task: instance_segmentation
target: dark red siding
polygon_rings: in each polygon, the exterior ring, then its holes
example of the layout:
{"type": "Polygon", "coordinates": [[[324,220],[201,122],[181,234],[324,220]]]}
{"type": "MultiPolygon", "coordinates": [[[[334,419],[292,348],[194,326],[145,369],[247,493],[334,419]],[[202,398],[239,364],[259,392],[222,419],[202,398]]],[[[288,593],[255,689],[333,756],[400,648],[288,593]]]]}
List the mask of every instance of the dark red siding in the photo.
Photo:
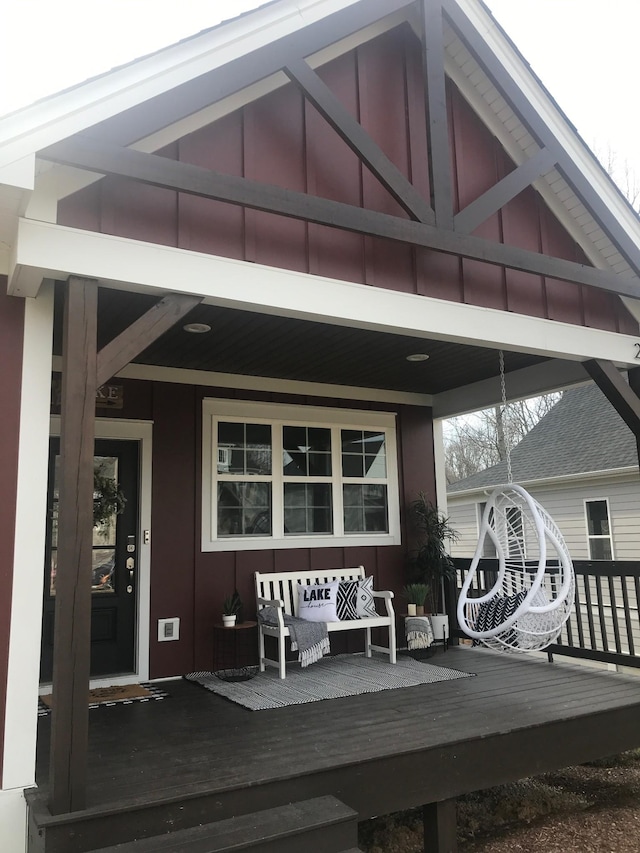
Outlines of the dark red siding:
{"type": "Polygon", "coordinates": [[[10,632],[17,489],[17,477],[21,394],[24,315],[24,300],[6,296],[7,278],[0,275],[0,398],[2,402],[2,416],[0,420],[0,470],[2,474],[2,488],[0,492],[0,781],[2,777],[8,660],[10,632]]]}
{"type": "MultiPolygon", "coordinates": [[[[381,287],[628,333],[638,330],[615,296],[589,288],[409,247],[386,240],[364,237],[299,221],[118,180],[105,179],[59,204],[59,222],[65,224],[381,287]]],[[[288,85],[179,141],[162,152],[167,156],[233,174],[405,217],[405,213],[293,85],[288,85]]],[[[424,86],[420,43],[409,26],[402,26],[325,65],[318,73],[340,100],[405,175],[429,198],[424,86]]],[[[464,208],[515,166],[453,85],[448,87],[456,209],[464,208]]],[[[476,229],[479,236],[585,263],[587,259],[531,187],[476,229]]]]}
{"type": "MultiPolygon", "coordinates": [[[[201,552],[201,426],[202,399],[215,396],[308,405],[395,411],[393,406],[362,402],[350,404],[339,400],[247,392],[128,380],[125,392],[125,416],[153,419],[153,467],[150,636],[150,674],[154,679],[212,667],[213,623],[219,620],[223,598],[237,588],[245,604],[247,619],[255,614],[253,571],[331,567],[363,564],[375,578],[376,586],[400,591],[404,584],[405,546],[264,550],[232,552],[201,552]],[[157,619],[180,617],[180,641],[157,643],[157,619]]],[[[404,505],[414,499],[421,489],[434,496],[434,474],[430,410],[411,406],[397,407],[401,514],[404,523],[404,505]]],[[[333,651],[356,650],[361,638],[353,636],[332,640],[333,651]]]]}

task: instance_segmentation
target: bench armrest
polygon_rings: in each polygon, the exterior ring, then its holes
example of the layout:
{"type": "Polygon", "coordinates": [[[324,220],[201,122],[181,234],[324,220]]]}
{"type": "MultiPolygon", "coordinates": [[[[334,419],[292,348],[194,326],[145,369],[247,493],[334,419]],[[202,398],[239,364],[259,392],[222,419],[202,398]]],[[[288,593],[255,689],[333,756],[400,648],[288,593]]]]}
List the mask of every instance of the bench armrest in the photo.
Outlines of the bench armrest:
{"type": "Polygon", "coordinates": [[[389,617],[395,618],[394,608],[393,607],[392,600],[394,597],[394,592],[389,590],[379,591],[373,590],[373,598],[380,598],[384,599],[386,612],[389,617]]]}
{"type": "Polygon", "coordinates": [[[258,597],[257,600],[258,614],[261,607],[271,606],[275,609],[277,621],[277,626],[279,631],[283,632],[285,627],[283,618],[284,608],[284,603],[281,599],[269,600],[258,597]]]}
{"type": "Polygon", "coordinates": [[[279,599],[271,600],[265,599],[258,597],[257,600],[257,606],[272,606],[278,609],[284,609],[284,602],[279,599]]]}

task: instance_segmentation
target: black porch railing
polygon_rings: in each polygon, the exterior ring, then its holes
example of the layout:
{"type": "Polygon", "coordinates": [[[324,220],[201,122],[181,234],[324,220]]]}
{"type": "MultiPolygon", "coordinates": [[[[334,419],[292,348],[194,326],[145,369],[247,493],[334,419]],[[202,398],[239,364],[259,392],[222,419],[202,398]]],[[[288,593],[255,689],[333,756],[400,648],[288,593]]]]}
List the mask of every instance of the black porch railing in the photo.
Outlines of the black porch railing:
{"type": "MultiPolygon", "coordinates": [[[[556,643],[548,647],[547,651],[551,653],[640,668],[640,561],[579,561],[574,561],[576,584],[574,608],[556,643]]],[[[456,618],[457,596],[471,565],[471,558],[457,558],[453,560],[456,569],[456,577],[447,590],[447,609],[450,621],[450,632],[452,637],[464,638],[465,634],[460,629],[456,618]]],[[[497,560],[484,558],[479,564],[477,573],[472,583],[471,594],[481,595],[492,587],[497,572],[497,560]]]]}

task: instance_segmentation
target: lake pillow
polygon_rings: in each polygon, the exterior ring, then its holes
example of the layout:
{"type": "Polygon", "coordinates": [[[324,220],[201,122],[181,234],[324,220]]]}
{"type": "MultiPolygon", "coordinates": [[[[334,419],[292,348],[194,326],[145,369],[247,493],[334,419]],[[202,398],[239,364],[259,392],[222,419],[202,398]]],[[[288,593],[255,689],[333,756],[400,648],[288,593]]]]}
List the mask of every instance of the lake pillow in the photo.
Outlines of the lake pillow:
{"type": "Polygon", "coordinates": [[[322,584],[304,585],[298,585],[298,617],[309,621],[320,622],[331,622],[338,621],[336,606],[339,581],[322,584]]]}

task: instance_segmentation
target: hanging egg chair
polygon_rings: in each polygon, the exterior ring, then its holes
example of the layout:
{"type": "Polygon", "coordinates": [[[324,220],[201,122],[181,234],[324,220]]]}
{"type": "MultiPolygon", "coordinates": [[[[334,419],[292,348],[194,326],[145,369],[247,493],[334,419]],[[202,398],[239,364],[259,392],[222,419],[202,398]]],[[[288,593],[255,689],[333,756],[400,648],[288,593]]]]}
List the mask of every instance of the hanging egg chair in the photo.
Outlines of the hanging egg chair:
{"type": "MultiPolygon", "coordinates": [[[[457,612],[459,627],[473,640],[493,649],[512,651],[539,651],[554,643],[572,612],[575,590],[573,564],[563,537],[553,520],[540,504],[522,487],[511,482],[510,454],[507,450],[508,484],[495,489],[487,501],[481,524],[478,544],[459,596],[457,612]],[[487,541],[492,544],[498,564],[498,573],[479,570],[480,559],[488,554],[487,541]],[[477,593],[488,586],[489,590],[483,594],[477,593]]],[[[499,353],[504,406],[506,406],[503,353],[499,353]]]]}

